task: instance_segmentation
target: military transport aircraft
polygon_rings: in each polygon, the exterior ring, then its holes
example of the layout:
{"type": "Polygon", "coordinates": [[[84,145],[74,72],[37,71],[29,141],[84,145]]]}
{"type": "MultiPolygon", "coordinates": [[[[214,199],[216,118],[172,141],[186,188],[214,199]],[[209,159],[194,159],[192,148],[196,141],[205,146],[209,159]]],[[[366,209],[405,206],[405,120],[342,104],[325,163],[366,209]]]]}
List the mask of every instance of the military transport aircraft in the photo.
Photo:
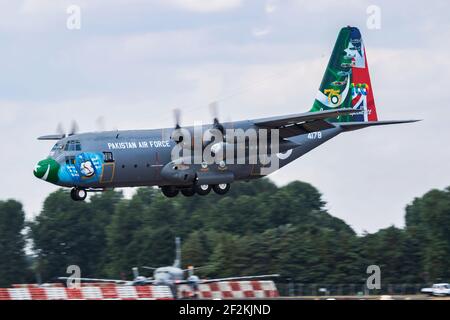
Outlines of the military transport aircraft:
{"type": "MultiPolygon", "coordinates": [[[[175,259],[172,266],[154,267],[149,267],[145,266],[141,268],[154,270],[152,278],[150,277],[141,276],[137,267],[132,268],[134,279],[131,281],[115,279],[84,278],[66,277],[59,277],[56,279],[68,281],[79,280],[83,282],[99,282],[114,283],[124,285],[164,285],[170,287],[174,297],[177,297],[176,285],[187,284],[191,287],[193,292],[196,292],[199,284],[203,284],[216,282],[261,279],[266,278],[264,279],[279,277],[279,274],[273,274],[250,276],[229,277],[210,279],[201,279],[194,274],[194,267],[192,266],[186,269],[181,269],[181,241],[178,236],[175,240],[175,259]],[[188,276],[189,277],[185,278],[185,273],[187,272],[188,276]]],[[[198,267],[195,269],[200,269],[205,267],[198,267]]]]}
{"type": "Polygon", "coordinates": [[[184,196],[205,195],[212,190],[218,194],[225,194],[233,181],[254,179],[264,176],[284,166],[341,133],[374,126],[414,122],[418,120],[379,121],[375,106],[373,90],[370,79],[365,47],[359,29],[349,26],[341,29],[313,105],[309,112],[251,120],[221,123],[217,117],[208,125],[181,127],[179,110],[175,115],[176,127],[163,129],[97,132],[77,134],[75,129],[69,135],[61,134],[42,136],[38,140],[57,140],[48,157],[37,164],[34,171],[36,177],[57,185],[71,188],[71,199],[78,201],[86,199],[87,193],[122,187],[159,186],[166,197],[174,197],[181,192],[184,196]]]}

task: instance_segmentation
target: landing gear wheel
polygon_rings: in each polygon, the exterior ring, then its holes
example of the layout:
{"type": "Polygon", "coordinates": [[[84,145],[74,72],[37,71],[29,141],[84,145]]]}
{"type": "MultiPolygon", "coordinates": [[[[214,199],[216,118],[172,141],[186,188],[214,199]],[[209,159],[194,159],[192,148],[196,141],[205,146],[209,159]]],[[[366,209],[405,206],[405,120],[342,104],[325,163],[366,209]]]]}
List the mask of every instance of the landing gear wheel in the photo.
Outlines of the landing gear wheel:
{"type": "Polygon", "coordinates": [[[202,184],[204,185],[196,185],[195,187],[197,194],[202,195],[202,196],[205,195],[209,194],[211,190],[211,186],[206,184],[202,184]]]}
{"type": "Polygon", "coordinates": [[[181,189],[181,193],[185,196],[187,197],[191,197],[195,195],[196,191],[194,187],[189,188],[181,189]]]}
{"type": "Polygon", "coordinates": [[[161,189],[162,192],[165,196],[170,198],[173,197],[177,196],[179,192],[180,191],[173,186],[162,186],[161,189]]]}
{"type": "Polygon", "coordinates": [[[72,200],[77,201],[83,201],[86,199],[87,195],[87,194],[86,190],[82,189],[73,188],[71,191],[71,196],[72,200]]]}
{"type": "Polygon", "coordinates": [[[215,185],[212,187],[215,193],[221,195],[223,195],[227,193],[228,192],[230,188],[230,184],[217,184],[219,185],[215,185]]]}

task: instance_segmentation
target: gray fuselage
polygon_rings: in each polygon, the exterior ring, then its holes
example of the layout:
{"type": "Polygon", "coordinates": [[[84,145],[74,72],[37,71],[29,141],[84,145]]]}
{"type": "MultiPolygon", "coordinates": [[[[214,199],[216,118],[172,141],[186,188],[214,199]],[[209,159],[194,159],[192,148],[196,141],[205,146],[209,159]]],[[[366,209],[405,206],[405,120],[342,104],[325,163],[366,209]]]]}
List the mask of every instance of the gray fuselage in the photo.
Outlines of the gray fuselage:
{"type": "MultiPolygon", "coordinates": [[[[39,170],[35,170],[35,176],[61,186],[91,189],[101,189],[121,187],[154,186],[164,186],[171,185],[183,187],[191,185],[196,182],[209,184],[228,183],[238,180],[248,180],[261,177],[268,174],[261,169],[271,166],[258,161],[254,163],[239,163],[235,157],[233,161],[225,157],[223,163],[210,163],[206,166],[203,162],[197,163],[191,158],[181,160],[182,166],[178,165],[180,160],[174,162],[172,153],[177,144],[171,137],[174,129],[168,128],[164,129],[97,132],[77,134],[66,137],[58,141],[51,151],[49,158],[38,164],[39,170]]],[[[276,139],[279,143],[275,159],[275,154],[270,156],[278,162],[269,173],[282,167],[342,132],[342,128],[338,126],[309,134],[305,133],[283,139],[276,139]]],[[[224,129],[241,129],[241,131],[256,130],[259,141],[261,129],[254,125],[252,121],[241,121],[223,124],[224,129]]],[[[185,127],[184,129],[195,137],[194,127],[185,127]]],[[[202,132],[212,129],[212,124],[200,127],[202,132]]],[[[244,160],[248,160],[248,141],[246,141],[247,153],[244,160]]]]}

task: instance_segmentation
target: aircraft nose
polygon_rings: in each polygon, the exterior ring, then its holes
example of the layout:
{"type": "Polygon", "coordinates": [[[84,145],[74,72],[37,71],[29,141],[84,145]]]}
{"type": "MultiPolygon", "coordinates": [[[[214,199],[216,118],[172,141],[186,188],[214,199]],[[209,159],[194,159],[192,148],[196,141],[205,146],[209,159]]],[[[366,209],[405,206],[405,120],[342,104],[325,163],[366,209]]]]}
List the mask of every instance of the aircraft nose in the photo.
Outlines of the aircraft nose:
{"type": "Polygon", "coordinates": [[[58,177],[58,173],[60,165],[53,159],[49,158],[39,161],[35,167],[33,172],[35,177],[50,182],[55,183],[59,180],[58,177]]]}
{"type": "Polygon", "coordinates": [[[160,285],[169,283],[170,279],[170,277],[168,275],[164,274],[159,274],[154,277],[155,283],[156,284],[160,285]]]}

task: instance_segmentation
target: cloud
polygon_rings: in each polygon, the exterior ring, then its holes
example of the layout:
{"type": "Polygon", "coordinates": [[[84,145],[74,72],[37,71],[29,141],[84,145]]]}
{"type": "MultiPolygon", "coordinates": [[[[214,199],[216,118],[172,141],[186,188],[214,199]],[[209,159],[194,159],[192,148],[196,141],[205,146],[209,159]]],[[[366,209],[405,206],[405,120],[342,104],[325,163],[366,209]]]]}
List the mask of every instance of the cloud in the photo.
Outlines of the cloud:
{"type": "Polygon", "coordinates": [[[339,9],[353,10],[359,7],[367,7],[370,1],[366,0],[361,1],[359,0],[344,0],[339,2],[335,2],[326,0],[316,0],[312,1],[308,0],[292,0],[294,7],[305,11],[312,12],[325,12],[331,10],[335,11],[339,9]]]}
{"type": "Polygon", "coordinates": [[[267,14],[271,14],[275,12],[277,8],[277,6],[275,2],[276,1],[268,1],[265,6],[265,11],[267,14]]]}
{"type": "Polygon", "coordinates": [[[255,37],[263,37],[271,33],[272,29],[271,27],[266,27],[262,28],[253,28],[252,33],[255,37]]]}
{"type": "Polygon", "coordinates": [[[226,11],[237,8],[242,5],[242,0],[166,0],[163,2],[166,2],[177,8],[184,9],[190,11],[202,13],[217,12],[226,11]]]}
{"type": "Polygon", "coordinates": [[[18,5],[18,12],[25,14],[45,14],[59,12],[64,13],[68,5],[69,7],[69,2],[66,0],[56,2],[51,0],[25,0],[21,1],[17,1],[18,5]]]}

